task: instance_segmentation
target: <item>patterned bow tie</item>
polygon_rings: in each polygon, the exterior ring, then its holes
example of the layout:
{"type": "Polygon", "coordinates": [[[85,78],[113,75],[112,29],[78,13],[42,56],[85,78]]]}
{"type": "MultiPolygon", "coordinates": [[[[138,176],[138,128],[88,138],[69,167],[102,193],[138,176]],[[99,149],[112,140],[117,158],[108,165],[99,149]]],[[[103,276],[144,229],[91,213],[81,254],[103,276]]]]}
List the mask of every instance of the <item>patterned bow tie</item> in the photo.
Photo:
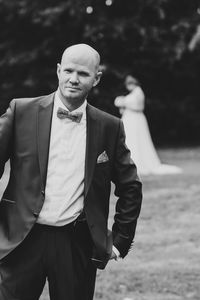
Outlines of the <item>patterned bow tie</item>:
{"type": "Polygon", "coordinates": [[[71,112],[63,109],[59,107],[57,111],[57,116],[58,118],[63,119],[67,118],[73,121],[74,122],[80,123],[83,113],[81,112],[71,112]]]}

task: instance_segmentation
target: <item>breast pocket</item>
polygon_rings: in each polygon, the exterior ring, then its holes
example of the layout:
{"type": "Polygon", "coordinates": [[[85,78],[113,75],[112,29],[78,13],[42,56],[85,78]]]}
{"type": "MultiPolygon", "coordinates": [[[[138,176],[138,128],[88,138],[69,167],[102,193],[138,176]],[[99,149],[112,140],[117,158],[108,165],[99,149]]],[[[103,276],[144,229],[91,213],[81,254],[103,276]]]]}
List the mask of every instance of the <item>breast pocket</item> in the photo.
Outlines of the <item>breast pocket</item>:
{"type": "Polygon", "coordinates": [[[100,169],[103,168],[101,169],[105,168],[109,168],[109,162],[107,161],[108,162],[97,163],[96,166],[97,169],[100,169]]]}
{"type": "Polygon", "coordinates": [[[103,162],[105,163],[100,163],[96,164],[95,171],[95,177],[98,178],[98,179],[101,183],[102,185],[104,182],[104,185],[108,185],[110,181],[110,166],[109,162],[103,162]]]}

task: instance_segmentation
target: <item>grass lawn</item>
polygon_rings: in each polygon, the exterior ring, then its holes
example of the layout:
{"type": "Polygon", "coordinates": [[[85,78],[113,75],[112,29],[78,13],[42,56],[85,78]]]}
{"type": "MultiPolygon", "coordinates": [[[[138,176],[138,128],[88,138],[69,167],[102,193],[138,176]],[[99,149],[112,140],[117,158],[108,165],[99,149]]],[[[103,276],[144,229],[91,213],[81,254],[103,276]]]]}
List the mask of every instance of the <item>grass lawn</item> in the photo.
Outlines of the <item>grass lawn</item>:
{"type": "MultiPolygon", "coordinates": [[[[142,178],[144,195],[142,209],[137,229],[135,243],[133,249],[125,259],[118,262],[112,261],[108,264],[106,270],[98,272],[95,295],[94,299],[113,300],[185,300],[189,299],[196,300],[200,300],[200,187],[200,148],[193,149],[161,150],[159,152],[162,162],[178,165],[183,168],[183,174],[178,175],[148,176],[142,178]]],[[[114,210],[115,198],[112,193],[111,200],[110,223],[111,225],[114,210]]],[[[47,285],[46,286],[40,300],[48,300],[47,285]]]]}

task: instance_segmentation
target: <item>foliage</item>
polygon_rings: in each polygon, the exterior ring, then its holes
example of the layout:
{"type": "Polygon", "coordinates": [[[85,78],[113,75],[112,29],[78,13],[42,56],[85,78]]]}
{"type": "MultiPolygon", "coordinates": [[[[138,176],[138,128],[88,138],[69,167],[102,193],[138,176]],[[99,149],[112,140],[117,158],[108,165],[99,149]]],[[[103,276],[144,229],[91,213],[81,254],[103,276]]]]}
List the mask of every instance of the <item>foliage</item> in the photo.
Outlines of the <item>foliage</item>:
{"type": "Polygon", "coordinates": [[[189,141],[193,143],[196,139],[196,133],[200,126],[200,110],[198,98],[200,94],[198,81],[200,60],[198,38],[198,28],[199,18],[198,1],[178,0],[113,0],[112,5],[106,6],[104,0],[57,0],[36,1],[26,0],[0,0],[0,24],[1,28],[0,37],[0,82],[1,96],[0,109],[2,113],[13,97],[35,96],[51,92],[57,87],[56,64],[59,60],[63,50],[69,45],[81,42],[88,43],[93,46],[101,53],[104,72],[104,77],[100,85],[93,92],[89,99],[94,105],[116,115],[117,111],[113,104],[115,96],[125,92],[123,82],[125,75],[131,73],[138,78],[141,82],[147,98],[146,113],[151,125],[151,129],[158,142],[189,141]],[[93,10],[92,14],[86,14],[87,6],[92,6],[93,10]]]}

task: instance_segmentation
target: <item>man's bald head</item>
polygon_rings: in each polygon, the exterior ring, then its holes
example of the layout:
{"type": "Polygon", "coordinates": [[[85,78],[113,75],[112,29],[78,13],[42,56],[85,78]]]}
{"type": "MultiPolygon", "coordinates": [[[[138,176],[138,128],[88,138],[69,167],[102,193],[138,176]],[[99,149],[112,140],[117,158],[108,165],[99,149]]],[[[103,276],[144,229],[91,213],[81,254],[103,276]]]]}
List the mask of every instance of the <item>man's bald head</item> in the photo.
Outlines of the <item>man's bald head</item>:
{"type": "Polygon", "coordinates": [[[61,60],[61,65],[66,62],[64,61],[69,58],[73,58],[74,60],[78,60],[82,62],[83,64],[88,63],[90,62],[94,67],[96,72],[97,71],[99,70],[100,60],[100,56],[98,52],[93,48],[90,46],[86,44],[75,44],[77,45],[73,45],[65,49],[65,50],[63,53],[61,60]]]}
{"type": "Polygon", "coordinates": [[[85,100],[89,92],[94,87],[99,83],[102,74],[103,73],[99,71],[100,57],[97,51],[90,46],[85,44],[78,44],[69,47],[65,50],[62,56],[60,64],[57,64],[57,72],[59,83],[59,89],[60,97],[69,110],[75,109],[81,105],[85,100]]]}

